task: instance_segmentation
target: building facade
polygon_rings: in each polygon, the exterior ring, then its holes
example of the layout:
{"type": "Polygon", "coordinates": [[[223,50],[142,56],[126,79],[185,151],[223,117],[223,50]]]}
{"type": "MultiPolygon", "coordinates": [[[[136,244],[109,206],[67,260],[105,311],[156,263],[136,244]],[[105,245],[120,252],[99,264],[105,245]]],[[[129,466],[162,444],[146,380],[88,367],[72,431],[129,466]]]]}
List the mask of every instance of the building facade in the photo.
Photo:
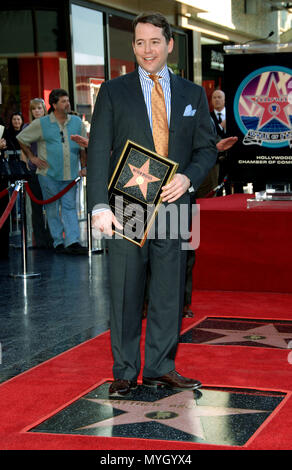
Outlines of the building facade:
{"type": "MultiPolygon", "coordinates": [[[[50,90],[61,87],[69,91],[72,107],[77,112],[90,124],[94,104],[100,85],[104,81],[132,71],[136,66],[131,44],[132,39],[131,24],[133,17],[145,10],[156,10],[158,6],[157,0],[102,0],[96,1],[74,0],[27,0],[19,1],[12,0],[0,7],[0,115],[6,124],[12,112],[22,111],[26,123],[28,119],[29,102],[32,98],[39,97],[44,98],[47,105],[50,90]]],[[[208,97],[216,87],[224,88],[224,46],[255,40],[263,40],[272,32],[268,41],[281,42],[281,35],[289,38],[291,27],[291,15],[286,2],[278,2],[261,0],[170,0],[159,0],[159,9],[169,20],[173,27],[175,43],[174,51],[169,58],[169,65],[173,72],[205,86],[208,97]],[[286,7],[280,7],[284,3],[286,7]]]]}

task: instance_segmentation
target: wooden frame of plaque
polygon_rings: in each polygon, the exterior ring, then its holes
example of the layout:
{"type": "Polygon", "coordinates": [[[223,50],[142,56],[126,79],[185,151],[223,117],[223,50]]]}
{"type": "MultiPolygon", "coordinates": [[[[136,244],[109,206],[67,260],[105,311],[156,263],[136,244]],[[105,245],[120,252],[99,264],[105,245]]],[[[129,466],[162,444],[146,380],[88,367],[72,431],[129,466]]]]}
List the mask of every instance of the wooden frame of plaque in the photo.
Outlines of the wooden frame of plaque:
{"type": "Polygon", "coordinates": [[[127,140],[108,187],[109,195],[109,204],[113,212],[123,227],[123,231],[114,227],[113,231],[129,241],[142,247],[145,242],[148,233],[154,221],[161,203],[161,188],[169,182],[175,173],[178,167],[177,163],[143,147],[132,141],[127,140]]]}

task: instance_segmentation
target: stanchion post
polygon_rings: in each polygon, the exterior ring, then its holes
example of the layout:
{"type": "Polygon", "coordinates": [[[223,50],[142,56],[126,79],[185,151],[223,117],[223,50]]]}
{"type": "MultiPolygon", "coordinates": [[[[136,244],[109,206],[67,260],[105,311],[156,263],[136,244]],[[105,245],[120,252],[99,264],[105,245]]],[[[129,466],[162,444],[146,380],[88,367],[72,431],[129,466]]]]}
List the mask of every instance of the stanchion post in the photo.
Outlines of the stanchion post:
{"type": "Polygon", "coordinates": [[[21,221],[21,237],[22,259],[22,273],[12,274],[9,276],[16,278],[21,278],[25,279],[29,278],[40,277],[40,273],[28,273],[27,270],[27,230],[26,209],[25,202],[26,194],[24,180],[18,181],[20,188],[20,199],[21,221]]]}
{"type": "Polygon", "coordinates": [[[93,247],[92,232],[92,212],[88,210],[89,205],[88,204],[87,191],[86,193],[86,198],[87,218],[87,225],[88,245],[88,253],[90,257],[93,254],[100,254],[104,253],[104,251],[101,240],[99,240],[99,248],[94,249],[93,247]]]}
{"type": "Polygon", "coordinates": [[[92,213],[90,212],[88,212],[87,217],[87,227],[88,245],[88,251],[89,255],[94,254],[101,254],[105,251],[104,250],[101,244],[102,243],[100,239],[99,243],[100,241],[100,247],[95,249],[93,249],[92,236],[92,222],[91,224],[92,219],[92,217],[91,219],[92,213]]]}
{"type": "Polygon", "coordinates": [[[22,257],[22,264],[23,276],[26,277],[27,273],[27,227],[26,206],[25,208],[26,196],[24,182],[22,179],[19,195],[20,193],[20,200],[21,222],[21,235],[22,257]]]}
{"type": "Polygon", "coordinates": [[[87,215],[87,231],[88,247],[88,251],[90,255],[92,251],[92,238],[91,221],[91,212],[88,212],[87,215]]]}

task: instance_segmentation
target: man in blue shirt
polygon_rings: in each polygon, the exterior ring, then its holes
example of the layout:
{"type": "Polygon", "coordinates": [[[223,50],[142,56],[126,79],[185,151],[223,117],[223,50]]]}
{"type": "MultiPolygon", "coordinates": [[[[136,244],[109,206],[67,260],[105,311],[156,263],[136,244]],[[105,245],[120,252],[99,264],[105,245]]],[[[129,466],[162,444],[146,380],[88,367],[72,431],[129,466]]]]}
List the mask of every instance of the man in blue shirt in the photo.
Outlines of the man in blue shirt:
{"type": "MultiPolygon", "coordinates": [[[[68,94],[64,89],[54,89],[50,94],[49,99],[50,107],[48,115],[34,121],[17,136],[22,149],[30,161],[37,166],[37,173],[44,200],[51,198],[69,185],[78,175],[85,176],[86,172],[85,164],[86,154],[84,149],[70,139],[71,134],[79,134],[86,137],[86,128],[78,116],[69,114],[71,110],[68,94]],[[32,152],[30,146],[33,142],[37,142],[37,157],[32,152]]],[[[80,234],[76,204],[76,194],[77,188],[75,184],[69,191],[56,201],[46,205],[46,214],[56,253],[81,254],[87,253],[87,248],[80,245],[80,234]]]]}

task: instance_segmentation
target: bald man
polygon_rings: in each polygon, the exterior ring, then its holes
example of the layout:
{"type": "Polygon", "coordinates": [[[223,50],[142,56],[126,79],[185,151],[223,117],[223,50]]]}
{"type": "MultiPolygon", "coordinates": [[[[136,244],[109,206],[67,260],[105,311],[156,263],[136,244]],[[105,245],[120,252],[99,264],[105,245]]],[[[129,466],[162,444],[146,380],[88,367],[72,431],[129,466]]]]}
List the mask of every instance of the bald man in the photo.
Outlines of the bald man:
{"type": "Polygon", "coordinates": [[[225,93],[221,90],[215,90],[212,95],[212,105],[214,109],[211,113],[211,116],[215,124],[217,134],[222,138],[226,137],[225,136],[226,130],[226,120],[225,97],[225,93]]]}

